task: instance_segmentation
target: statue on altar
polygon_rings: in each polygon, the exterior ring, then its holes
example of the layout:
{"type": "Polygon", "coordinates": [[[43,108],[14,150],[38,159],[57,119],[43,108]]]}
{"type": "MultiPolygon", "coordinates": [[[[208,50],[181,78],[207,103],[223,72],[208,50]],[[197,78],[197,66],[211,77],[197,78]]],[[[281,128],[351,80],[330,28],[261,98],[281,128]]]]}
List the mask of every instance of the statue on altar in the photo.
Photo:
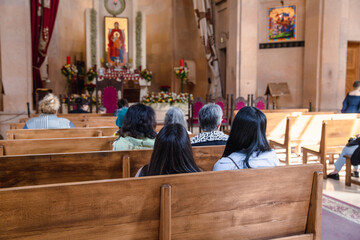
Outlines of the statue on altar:
{"type": "Polygon", "coordinates": [[[125,65],[127,61],[126,56],[127,56],[126,52],[125,39],[125,35],[124,31],[119,28],[119,23],[115,21],[113,29],[109,28],[108,35],[108,46],[107,51],[108,59],[108,63],[110,63],[114,66],[123,66],[125,65]]]}

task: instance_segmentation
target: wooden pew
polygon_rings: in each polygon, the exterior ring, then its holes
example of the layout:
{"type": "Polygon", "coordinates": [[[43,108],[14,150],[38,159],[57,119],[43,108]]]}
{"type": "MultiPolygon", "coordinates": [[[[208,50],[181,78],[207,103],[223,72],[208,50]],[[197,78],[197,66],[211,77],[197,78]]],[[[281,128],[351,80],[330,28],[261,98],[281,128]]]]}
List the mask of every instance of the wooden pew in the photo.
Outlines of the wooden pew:
{"type": "Polygon", "coordinates": [[[316,164],[268,168],[182,174],[125,179],[108,180],[0,189],[0,227],[0,239],[77,239],[161,239],[165,240],[176,239],[267,239],[288,240],[321,239],[322,187],[321,164],[316,164]]]}
{"type": "Polygon", "coordinates": [[[120,128],[117,127],[91,127],[87,128],[78,128],[56,129],[11,129],[7,131],[6,136],[7,140],[30,139],[56,138],[64,138],[87,137],[111,136],[120,128]]]}
{"type": "Polygon", "coordinates": [[[355,178],[351,176],[352,169],[351,160],[351,156],[345,156],[347,155],[343,156],[346,158],[346,167],[345,184],[347,186],[351,186],[351,183],[353,183],[357,185],[360,185],[360,180],[355,178]]]}
{"type": "MultiPolygon", "coordinates": [[[[93,121],[89,122],[79,121],[73,121],[75,122],[71,122],[75,125],[76,128],[85,127],[116,127],[116,122],[106,121],[101,121],[97,122],[93,121]]],[[[10,123],[10,129],[23,129],[25,124],[24,122],[22,123],[10,123]]]]}
{"type": "Polygon", "coordinates": [[[285,149],[286,156],[285,160],[286,164],[290,164],[291,156],[291,148],[294,147],[296,148],[298,153],[302,145],[316,145],[320,143],[321,135],[321,128],[323,120],[340,119],[357,119],[359,116],[359,114],[323,114],[319,114],[309,115],[302,115],[294,117],[287,117],[285,131],[283,138],[277,138],[269,137],[269,140],[271,148],[275,148],[276,147],[280,148],[285,149]]]}
{"type": "MultiPolygon", "coordinates": [[[[128,177],[134,177],[139,169],[150,161],[152,150],[131,150],[129,151],[107,151],[79,153],[46,154],[36,155],[10,156],[4,156],[0,158],[0,188],[17,187],[22,186],[59,183],[94,180],[109,179],[128,177]]],[[[211,171],[216,161],[220,159],[223,153],[225,146],[206,146],[202,147],[193,147],[194,158],[198,166],[204,171],[211,171]]]]}
{"type": "Polygon", "coordinates": [[[302,146],[303,158],[303,163],[306,164],[308,160],[308,154],[314,155],[318,157],[323,165],[324,178],[327,178],[327,168],[326,159],[327,155],[332,155],[341,153],[342,149],[346,144],[349,138],[350,137],[358,133],[360,128],[360,119],[347,119],[345,120],[329,120],[323,121],[322,128],[320,144],[318,145],[302,146]]]}
{"type": "Polygon", "coordinates": [[[104,137],[92,137],[88,138],[84,137],[74,138],[68,138],[46,139],[34,139],[12,140],[0,140],[0,156],[35,154],[55,153],[76,152],[101,151],[108,150],[112,150],[112,142],[117,138],[112,136],[108,136],[104,137]]]}

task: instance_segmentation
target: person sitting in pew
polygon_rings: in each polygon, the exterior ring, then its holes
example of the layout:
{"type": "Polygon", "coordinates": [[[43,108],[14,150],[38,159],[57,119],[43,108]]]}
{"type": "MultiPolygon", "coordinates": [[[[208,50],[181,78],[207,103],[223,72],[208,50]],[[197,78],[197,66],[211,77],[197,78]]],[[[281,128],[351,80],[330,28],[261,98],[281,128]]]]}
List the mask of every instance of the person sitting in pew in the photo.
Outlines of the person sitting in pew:
{"type": "Polygon", "coordinates": [[[25,129],[46,129],[69,128],[73,128],[75,127],[73,123],[67,119],[63,118],[60,118],[56,116],[58,110],[60,106],[60,102],[58,98],[54,95],[50,93],[49,92],[39,103],[39,107],[41,114],[37,117],[31,118],[25,123],[24,128],[25,129]]]}
{"type": "MultiPolygon", "coordinates": [[[[181,124],[186,130],[188,126],[185,117],[184,112],[180,109],[176,107],[170,107],[165,116],[164,123],[164,125],[173,124],[181,124]]],[[[192,133],[188,131],[188,135],[192,133]]]]}
{"type": "Polygon", "coordinates": [[[156,138],[155,143],[154,149],[150,161],[150,163],[140,168],[135,177],[143,176],[162,175],[184,173],[201,172],[200,168],[196,164],[193,157],[192,148],[190,142],[189,137],[186,130],[182,125],[178,124],[168,124],[163,127],[160,131],[156,138]]]}
{"type": "Polygon", "coordinates": [[[219,145],[225,145],[227,141],[229,136],[220,131],[218,131],[221,125],[223,114],[223,112],[220,106],[213,103],[210,103],[205,105],[200,109],[199,114],[199,123],[201,128],[204,132],[200,133],[194,137],[190,139],[192,147],[193,146],[219,145]]]}
{"type": "MultiPolygon", "coordinates": [[[[350,139],[348,143],[344,148],[343,148],[341,153],[340,153],[339,157],[334,164],[335,168],[335,170],[328,174],[327,177],[332,179],[339,180],[339,173],[346,162],[346,158],[343,156],[347,155],[349,156],[353,154],[358,147],[359,149],[360,141],[360,134],[357,134],[355,138],[351,141],[350,139]]],[[[353,166],[354,168],[354,172],[350,174],[354,177],[359,178],[359,170],[358,172],[359,166],[353,166]]]]}
{"type": "Polygon", "coordinates": [[[154,145],[156,134],[155,129],[156,125],[155,114],[154,110],[150,107],[140,103],[130,107],[126,113],[123,121],[122,126],[119,131],[119,135],[120,137],[115,140],[113,144],[113,150],[123,150],[146,149],[152,149],[154,145]]]}
{"type": "Polygon", "coordinates": [[[79,97],[75,99],[75,104],[76,102],[77,109],[75,110],[70,111],[69,113],[89,113],[89,102],[87,100],[80,97],[79,97]]]}
{"type": "Polygon", "coordinates": [[[230,134],[222,158],[216,162],[213,168],[213,171],[226,170],[231,170],[249,168],[280,166],[279,160],[274,150],[271,149],[266,138],[266,126],[267,122],[265,114],[255,107],[244,107],[237,113],[233,121],[230,134]]]}
{"type": "Polygon", "coordinates": [[[113,116],[118,116],[119,111],[120,111],[125,108],[127,109],[125,110],[127,110],[129,106],[128,103],[127,99],[121,99],[117,101],[117,105],[118,109],[115,110],[113,116]]]}

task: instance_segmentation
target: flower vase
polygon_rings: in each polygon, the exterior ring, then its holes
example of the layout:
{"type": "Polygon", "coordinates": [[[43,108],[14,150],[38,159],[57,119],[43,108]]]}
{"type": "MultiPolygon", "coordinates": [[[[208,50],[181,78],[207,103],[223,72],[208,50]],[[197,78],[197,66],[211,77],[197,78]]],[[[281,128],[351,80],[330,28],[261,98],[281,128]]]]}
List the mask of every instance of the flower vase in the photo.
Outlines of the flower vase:
{"type": "Polygon", "coordinates": [[[181,85],[180,86],[180,93],[183,93],[184,91],[184,83],[183,79],[180,78],[181,85]]]}

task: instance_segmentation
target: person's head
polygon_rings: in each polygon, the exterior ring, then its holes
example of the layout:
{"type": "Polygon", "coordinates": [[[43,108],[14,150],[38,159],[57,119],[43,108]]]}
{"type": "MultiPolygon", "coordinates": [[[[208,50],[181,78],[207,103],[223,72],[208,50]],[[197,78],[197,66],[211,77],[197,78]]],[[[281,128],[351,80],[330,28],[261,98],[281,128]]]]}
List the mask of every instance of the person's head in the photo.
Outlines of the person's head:
{"type": "Polygon", "coordinates": [[[102,106],[100,106],[99,109],[98,113],[101,114],[105,114],[107,110],[106,107],[102,106]]]}
{"type": "Polygon", "coordinates": [[[155,138],[156,136],[155,128],[156,126],[155,114],[154,110],[150,107],[139,103],[128,108],[123,121],[122,126],[120,130],[120,136],[124,137],[129,136],[136,138],[155,138]]]}
{"type": "Polygon", "coordinates": [[[242,107],[236,115],[234,119],[231,127],[231,131],[222,157],[226,157],[235,152],[241,152],[247,155],[244,161],[244,167],[251,168],[248,161],[250,156],[254,153],[261,154],[259,153],[271,150],[266,137],[266,126],[267,122],[266,117],[264,113],[258,109],[254,107],[242,107]]]}
{"type": "Polygon", "coordinates": [[[165,116],[164,125],[172,124],[176,124],[176,123],[180,124],[187,129],[187,123],[185,119],[185,116],[182,110],[176,107],[170,107],[165,116]]]}
{"type": "Polygon", "coordinates": [[[87,104],[89,104],[87,100],[80,97],[79,97],[75,99],[75,104],[76,104],[78,109],[81,109],[87,111],[89,107],[89,105],[87,104]]]}
{"type": "Polygon", "coordinates": [[[128,107],[128,103],[127,99],[119,99],[117,102],[117,106],[119,109],[124,107],[128,107]]]}
{"type": "Polygon", "coordinates": [[[353,84],[353,88],[356,90],[360,90],[360,81],[355,81],[353,84]]]}
{"type": "Polygon", "coordinates": [[[117,22],[114,23],[114,28],[117,29],[119,29],[119,23],[117,22]]]}
{"type": "Polygon", "coordinates": [[[206,132],[219,130],[218,129],[221,123],[223,114],[221,107],[213,103],[208,103],[201,108],[199,112],[199,121],[200,127],[206,132]]]}
{"type": "Polygon", "coordinates": [[[140,175],[142,176],[161,175],[183,173],[199,172],[201,171],[197,166],[194,160],[193,156],[192,149],[187,131],[182,125],[178,124],[170,124],[164,126],[160,131],[156,138],[154,147],[152,155],[149,164],[144,167],[140,175]]]}
{"type": "Polygon", "coordinates": [[[54,95],[50,93],[49,92],[39,103],[39,108],[41,113],[48,114],[56,114],[60,106],[60,102],[58,98],[54,95]]]}

